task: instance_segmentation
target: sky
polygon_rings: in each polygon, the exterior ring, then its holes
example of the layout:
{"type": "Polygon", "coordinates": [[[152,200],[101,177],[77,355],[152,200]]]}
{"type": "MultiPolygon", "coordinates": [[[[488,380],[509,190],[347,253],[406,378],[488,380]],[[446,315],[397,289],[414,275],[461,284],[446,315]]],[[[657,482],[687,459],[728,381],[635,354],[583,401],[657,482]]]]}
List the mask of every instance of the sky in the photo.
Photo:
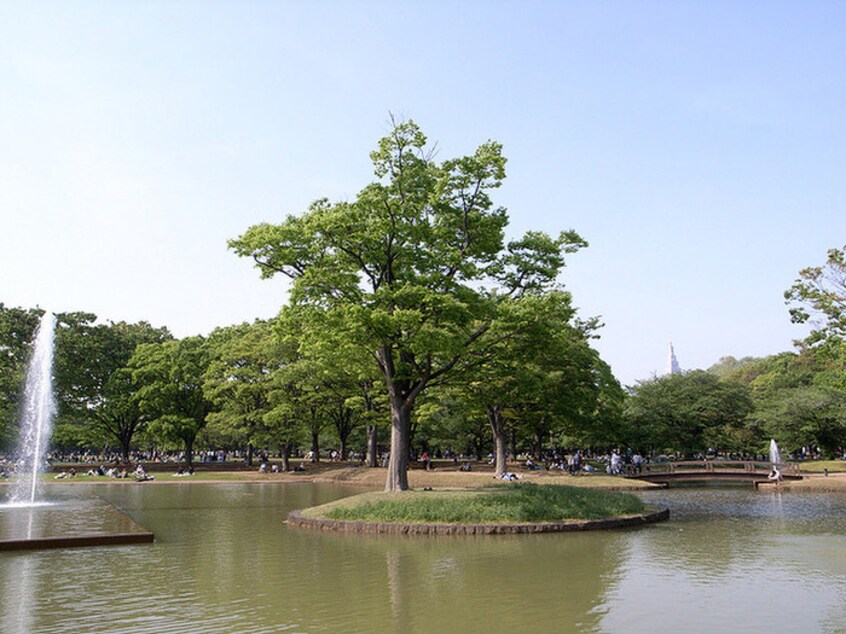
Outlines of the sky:
{"type": "Polygon", "coordinates": [[[683,369],[707,368],[724,356],[764,356],[790,350],[807,329],[791,324],[782,295],[804,267],[824,263],[827,249],[846,245],[846,4],[839,2],[674,2],[432,1],[427,2],[202,0],[0,1],[0,304],[94,313],[103,321],[147,321],[182,337],[276,314],[287,298],[284,279],[261,280],[250,262],[227,249],[227,241],[260,222],[280,222],[318,198],[349,201],[374,177],[369,155],[395,118],[414,120],[437,147],[439,160],[465,155],[490,138],[503,143],[508,176],[494,200],[510,212],[509,239],[529,230],[576,230],[591,246],[571,256],[561,278],[583,317],[600,316],[604,325],[595,346],[625,386],[664,372],[670,339],[683,369]]]}

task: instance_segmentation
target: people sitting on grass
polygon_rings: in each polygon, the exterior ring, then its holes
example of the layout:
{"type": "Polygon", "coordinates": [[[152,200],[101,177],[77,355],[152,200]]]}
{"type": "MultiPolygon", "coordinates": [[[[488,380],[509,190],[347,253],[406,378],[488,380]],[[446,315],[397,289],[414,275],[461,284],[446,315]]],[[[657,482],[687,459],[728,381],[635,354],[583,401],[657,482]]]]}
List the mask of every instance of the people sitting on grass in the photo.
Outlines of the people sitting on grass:
{"type": "Polygon", "coordinates": [[[503,480],[510,481],[514,481],[519,479],[523,477],[518,474],[511,472],[504,472],[499,478],[503,480]]]}
{"type": "Polygon", "coordinates": [[[541,466],[534,462],[531,456],[527,458],[526,463],[525,465],[527,469],[532,470],[541,470],[545,468],[541,466]]]}
{"type": "Polygon", "coordinates": [[[143,466],[144,465],[138,464],[133,474],[136,480],[140,482],[152,480],[155,480],[155,476],[148,475],[143,466]]]}

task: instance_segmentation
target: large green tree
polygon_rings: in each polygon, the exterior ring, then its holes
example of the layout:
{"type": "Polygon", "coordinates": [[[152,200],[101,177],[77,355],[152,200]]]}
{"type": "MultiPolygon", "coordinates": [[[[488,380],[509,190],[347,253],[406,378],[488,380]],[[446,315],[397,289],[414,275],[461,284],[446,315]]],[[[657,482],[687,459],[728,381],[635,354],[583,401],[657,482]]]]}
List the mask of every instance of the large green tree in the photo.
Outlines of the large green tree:
{"type": "Polygon", "coordinates": [[[731,381],[720,380],[712,374],[700,370],[660,377],[641,382],[633,388],[631,396],[626,403],[627,422],[637,430],[641,439],[648,440],[650,449],[678,451],[684,453],[704,452],[708,449],[724,449],[724,435],[728,429],[741,427],[753,406],[747,386],[731,381]]]}
{"type": "Polygon", "coordinates": [[[31,353],[33,337],[41,315],[40,310],[7,307],[0,303],[0,450],[15,444],[17,432],[16,418],[18,414],[23,390],[27,363],[31,353]]]}
{"type": "Polygon", "coordinates": [[[370,356],[384,382],[391,410],[391,442],[386,491],[408,489],[407,471],[413,406],[423,390],[446,378],[463,357],[482,346],[494,315],[495,296],[514,296],[531,289],[542,289],[553,283],[563,264],[563,253],[584,245],[580,237],[570,231],[555,238],[535,231],[505,246],[506,211],[494,205],[491,194],[505,178],[505,163],[500,144],[488,141],[470,155],[437,163],[426,149],[426,137],[412,121],[396,124],[371,155],[378,180],[366,186],[353,201],[334,203],[319,199],[301,216],[290,216],[279,225],[259,224],[229,243],[238,255],[252,257],[264,278],[280,273],[292,279],[290,304],[284,312],[308,312],[302,337],[303,350],[329,345],[334,340],[354,343],[370,356]]]}
{"type": "Polygon", "coordinates": [[[800,271],[799,276],[791,287],[784,293],[786,302],[790,307],[791,320],[795,323],[810,323],[815,327],[803,343],[813,346],[825,342],[842,345],[846,339],[846,245],[842,248],[829,249],[826,263],[822,266],[808,267],[800,271]]]}
{"type": "Polygon", "coordinates": [[[270,393],[274,388],[274,375],[291,359],[291,353],[287,352],[273,330],[272,322],[258,321],[252,324],[244,324],[216,330],[209,337],[210,362],[204,376],[203,390],[206,397],[215,407],[208,417],[209,427],[220,435],[242,444],[245,448],[247,464],[252,465],[254,447],[268,444],[276,439],[273,433],[275,426],[265,419],[271,410],[270,393]]]}
{"type": "Polygon", "coordinates": [[[478,364],[472,359],[465,360],[467,366],[463,378],[469,392],[486,414],[494,441],[495,471],[498,476],[506,471],[507,443],[508,432],[522,431],[531,435],[537,449],[549,437],[566,431],[571,435],[591,425],[598,401],[599,389],[597,368],[598,354],[588,346],[588,339],[596,324],[577,322],[569,293],[559,291],[530,293],[514,299],[500,302],[498,318],[493,322],[490,333],[491,347],[478,364]]]}
{"type": "Polygon", "coordinates": [[[168,442],[181,442],[184,448],[185,460],[189,465],[192,461],[194,443],[198,433],[206,424],[212,405],[203,391],[203,378],[209,363],[209,353],[205,338],[197,336],[154,344],[139,345],[128,366],[132,371],[132,380],[136,387],[140,410],[148,420],[148,434],[168,442]]]}
{"type": "Polygon", "coordinates": [[[145,322],[132,323],[120,322],[98,323],[96,315],[80,312],[57,314],[55,365],[56,385],[59,408],[54,443],[58,445],[73,446],[117,443],[126,459],[132,439],[141,426],[141,419],[132,412],[134,384],[123,371],[139,344],[167,341],[172,337],[166,328],[156,328],[145,322]]]}
{"type": "Polygon", "coordinates": [[[827,455],[839,454],[846,445],[846,410],[843,405],[846,401],[846,350],[843,346],[826,345],[802,348],[798,353],[787,352],[756,360],[729,373],[726,378],[748,386],[756,408],[746,423],[751,434],[750,441],[756,440],[762,451],[767,438],[774,438],[791,453],[804,447],[818,449],[827,455]]]}

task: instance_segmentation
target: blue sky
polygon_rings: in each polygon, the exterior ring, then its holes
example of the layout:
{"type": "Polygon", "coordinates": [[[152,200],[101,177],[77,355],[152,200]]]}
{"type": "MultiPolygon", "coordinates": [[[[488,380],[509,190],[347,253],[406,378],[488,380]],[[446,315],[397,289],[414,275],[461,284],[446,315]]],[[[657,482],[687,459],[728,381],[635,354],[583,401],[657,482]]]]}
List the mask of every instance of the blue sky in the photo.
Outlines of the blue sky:
{"type": "Polygon", "coordinates": [[[147,320],[183,336],[275,314],[286,298],[283,280],[261,281],[249,262],[229,253],[225,242],[253,224],[300,212],[315,198],[350,199],[373,178],[368,154],[388,128],[389,113],[417,121],[444,158],[469,153],[488,138],[501,141],[508,160],[508,179],[495,200],[509,209],[512,237],[528,229],[576,229],[592,246],[571,257],[563,279],[584,316],[601,315],[606,325],[596,346],[625,385],[663,371],[670,337],[683,368],[707,367],[724,355],[761,356],[787,350],[805,330],[791,324],[781,295],[803,267],[824,262],[826,249],[846,243],[846,37],[846,5],[834,2],[334,2],[184,1],[0,2],[0,301],[9,306],[42,306],[53,311],[86,310],[108,320],[147,320]]]}

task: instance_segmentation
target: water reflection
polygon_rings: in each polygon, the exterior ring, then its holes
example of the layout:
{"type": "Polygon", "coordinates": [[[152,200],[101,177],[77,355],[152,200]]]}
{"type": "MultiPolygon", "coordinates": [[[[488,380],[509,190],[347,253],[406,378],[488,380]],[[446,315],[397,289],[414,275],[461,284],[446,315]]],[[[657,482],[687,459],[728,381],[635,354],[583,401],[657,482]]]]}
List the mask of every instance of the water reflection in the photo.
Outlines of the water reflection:
{"type": "Polygon", "coordinates": [[[3,615],[0,626],[3,632],[198,632],[351,632],[505,631],[592,632],[668,630],[725,628],[768,632],[790,626],[801,631],[836,631],[846,615],[846,498],[832,495],[759,494],[744,490],[670,490],[649,496],[651,501],[672,507],[672,521],[636,530],[536,536],[360,536],[291,529],[283,523],[288,510],[324,502],[355,491],[328,485],[231,484],[209,485],[194,483],[152,487],[107,485],[92,488],[157,535],[156,544],[0,555],[0,579],[3,615]]]}
{"type": "Polygon", "coordinates": [[[662,626],[670,630],[689,629],[692,622],[702,629],[725,628],[753,632],[769,632],[785,628],[800,631],[843,631],[822,625],[843,618],[846,595],[846,557],[831,558],[831,554],[844,552],[846,499],[842,496],[777,493],[765,494],[734,490],[666,492],[649,497],[673,508],[673,520],[644,535],[632,533],[628,559],[606,600],[610,608],[601,622],[601,631],[609,631],[661,615],[662,626]]]}

